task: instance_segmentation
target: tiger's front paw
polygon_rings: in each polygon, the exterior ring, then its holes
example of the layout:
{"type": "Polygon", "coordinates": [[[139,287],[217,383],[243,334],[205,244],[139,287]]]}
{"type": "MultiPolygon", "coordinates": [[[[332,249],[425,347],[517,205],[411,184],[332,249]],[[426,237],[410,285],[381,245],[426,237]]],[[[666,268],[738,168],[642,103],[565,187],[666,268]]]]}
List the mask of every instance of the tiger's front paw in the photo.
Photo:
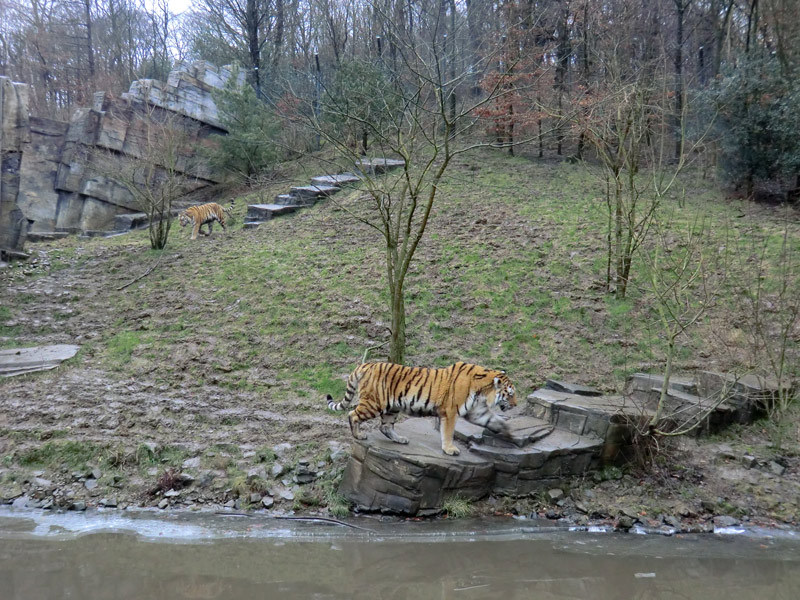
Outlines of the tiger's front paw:
{"type": "Polygon", "coordinates": [[[447,447],[443,447],[443,452],[448,455],[452,456],[456,456],[460,454],[460,451],[456,446],[452,445],[447,447]]]}
{"type": "Polygon", "coordinates": [[[367,434],[363,432],[353,433],[353,437],[358,440],[366,440],[367,438],[367,434]]]}
{"type": "Polygon", "coordinates": [[[409,439],[403,436],[398,436],[393,440],[397,443],[400,444],[404,444],[404,445],[409,443],[409,439]]]}

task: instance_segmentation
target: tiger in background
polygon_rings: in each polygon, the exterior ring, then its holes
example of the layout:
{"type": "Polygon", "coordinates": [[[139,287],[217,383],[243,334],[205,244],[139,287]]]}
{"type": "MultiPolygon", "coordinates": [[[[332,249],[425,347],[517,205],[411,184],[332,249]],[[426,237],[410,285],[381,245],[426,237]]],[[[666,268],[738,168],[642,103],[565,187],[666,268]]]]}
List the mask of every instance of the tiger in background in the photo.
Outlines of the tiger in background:
{"type": "Polygon", "coordinates": [[[347,415],[353,436],[357,439],[366,439],[366,434],[360,431],[360,423],[381,415],[380,431],[389,439],[400,444],[408,444],[408,439],[397,434],[394,429],[395,419],[400,412],[413,416],[436,416],[443,422],[440,430],[442,451],[449,456],[461,453],[452,441],[457,418],[462,417],[471,423],[485,427],[495,433],[507,434],[508,424],[489,408],[496,404],[503,410],[517,405],[514,387],[505,372],[462,362],[443,368],[408,367],[386,362],[362,363],[349,375],[344,399],[337,404],[329,394],[326,399],[328,408],[335,411],[342,411],[356,399],[359,404],[347,415]]]}
{"type": "Polygon", "coordinates": [[[192,206],[183,211],[179,215],[180,226],[183,227],[192,222],[193,228],[191,239],[195,240],[203,225],[208,225],[208,233],[203,234],[207,236],[211,235],[214,220],[218,221],[224,230],[226,230],[226,211],[229,215],[233,207],[233,202],[230,208],[224,207],[217,203],[212,202],[207,204],[192,206]]]}

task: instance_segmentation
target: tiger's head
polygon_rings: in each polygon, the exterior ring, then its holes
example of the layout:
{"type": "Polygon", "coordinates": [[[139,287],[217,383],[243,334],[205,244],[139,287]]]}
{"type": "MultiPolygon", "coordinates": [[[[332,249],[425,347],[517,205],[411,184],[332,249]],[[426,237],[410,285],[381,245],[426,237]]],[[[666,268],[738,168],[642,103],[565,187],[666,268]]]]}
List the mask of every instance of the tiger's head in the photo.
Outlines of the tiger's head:
{"type": "Polygon", "coordinates": [[[183,227],[190,223],[192,220],[186,212],[184,211],[179,214],[179,222],[181,227],[183,227]]]}
{"type": "Polygon", "coordinates": [[[514,387],[510,380],[504,371],[497,371],[493,380],[495,393],[494,404],[497,404],[502,411],[506,410],[517,405],[517,401],[514,387]]]}

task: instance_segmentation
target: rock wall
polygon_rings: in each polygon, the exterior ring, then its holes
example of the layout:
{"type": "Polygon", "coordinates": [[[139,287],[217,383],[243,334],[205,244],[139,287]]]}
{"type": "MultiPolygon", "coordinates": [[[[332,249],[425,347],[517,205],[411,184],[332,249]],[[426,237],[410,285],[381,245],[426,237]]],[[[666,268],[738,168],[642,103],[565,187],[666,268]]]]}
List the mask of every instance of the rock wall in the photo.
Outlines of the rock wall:
{"type": "Polygon", "coordinates": [[[30,129],[28,113],[28,86],[16,83],[5,77],[0,77],[0,250],[21,250],[30,225],[23,212],[17,205],[17,199],[20,187],[20,168],[23,146],[30,140],[30,129]]]}
{"type": "MultiPolygon", "coordinates": [[[[67,231],[72,232],[109,231],[115,228],[115,216],[141,212],[138,202],[114,175],[131,171],[132,164],[150,157],[147,140],[154,126],[180,129],[182,137],[177,167],[182,176],[181,193],[190,193],[220,180],[199,158],[196,152],[212,134],[224,132],[211,91],[220,87],[232,76],[231,70],[200,61],[190,65],[182,65],[170,74],[168,81],[142,80],[133,82],[128,92],[116,99],[101,91],[95,94],[92,107],[78,109],[68,123],[28,116],[28,86],[0,76],[0,151],[2,155],[2,182],[0,186],[0,247],[21,249],[28,229],[35,232],[67,231]]],[[[156,164],[156,180],[164,179],[164,167],[156,164]]]]}

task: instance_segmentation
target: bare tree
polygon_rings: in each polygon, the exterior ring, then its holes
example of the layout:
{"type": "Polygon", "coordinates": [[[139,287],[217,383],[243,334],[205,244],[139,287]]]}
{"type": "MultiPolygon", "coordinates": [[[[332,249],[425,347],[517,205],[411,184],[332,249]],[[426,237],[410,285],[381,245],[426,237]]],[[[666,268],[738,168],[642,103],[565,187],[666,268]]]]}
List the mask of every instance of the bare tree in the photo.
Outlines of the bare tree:
{"type": "MultiPolygon", "coordinates": [[[[461,97],[454,108],[450,91],[472,80],[473,74],[469,67],[455,72],[445,64],[448,47],[442,35],[428,42],[420,36],[409,35],[407,26],[393,27],[397,23],[373,4],[384,25],[384,33],[397,55],[397,68],[390,68],[383,59],[375,62],[358,61],[346,70],[348,80],[340,82],[328,82],[322,100],[321,116],[317,118],[308,110],[311,125],[342,158],[356,164],[363,174],[362,181],[369,200],[369,208],[356,211],[344,207],[352,218],[368,225],[380,236],[385,252],[385,262],[391,324],[389,360],[402,364],[405,355],[406,335],[405,292],[407,275],[416,251],[423,239],[439,190],[439,186],[453,158],[478,146],[492,144],[473,141],[467,134],[473,131],[477,121],[476,109],[503,94],[503,77],[480,99],[461,97]],[[372,140],[369,157],[361,157],[359,146],[346,134],[348,130],[365,131],[372,140]],[[384,172],[382,160],[386,157],[398,160],[400,165],[396,172],[384,172]]],[[[480,66],[496,65],[497,57],[488,57],[480,66]]],[[[426,15],[414,14],[414,21],[420,21],[426,15]]],[[[431,29],[435,30],[436,23],[428,23],[431,29]]]]}

